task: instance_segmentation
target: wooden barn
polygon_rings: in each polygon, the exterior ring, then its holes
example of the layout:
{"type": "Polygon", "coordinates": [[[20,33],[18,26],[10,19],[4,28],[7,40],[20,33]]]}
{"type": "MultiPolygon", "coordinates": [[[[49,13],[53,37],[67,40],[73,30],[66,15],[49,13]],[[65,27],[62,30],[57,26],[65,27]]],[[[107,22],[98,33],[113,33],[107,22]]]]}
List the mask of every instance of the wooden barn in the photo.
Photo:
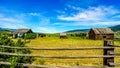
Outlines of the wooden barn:
{"type": "Polygon", "coordinates": [[[91,30],[90,28],[89,35],[89,39],[97,40],[108,39],[112,39],[110,40],[114,39],[114,32],[109,28],[92,28],[91,30]]]}
{"type": "Polygon", "coordinates": [[[30,29],[17,29],[15,33],[14,31],[13,38],[25,38],[23,37],[29,33],[33,33],[34,32],[30,29]]]}
{"type": "Polygon", "coordinates": [[[67,38],[67,34],[65,33],[60,33],[60,38],[67,38]]]}

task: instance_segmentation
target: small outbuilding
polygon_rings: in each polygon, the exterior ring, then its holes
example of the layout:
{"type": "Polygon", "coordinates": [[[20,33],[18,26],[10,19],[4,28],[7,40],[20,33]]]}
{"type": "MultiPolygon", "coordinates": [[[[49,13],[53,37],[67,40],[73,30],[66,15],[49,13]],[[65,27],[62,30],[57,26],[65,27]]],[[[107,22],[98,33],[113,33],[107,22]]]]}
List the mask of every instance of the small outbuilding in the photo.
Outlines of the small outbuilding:
{"type": "Polygon", "coordinates": [[[46,37],[46,34],[42,33],[38,33],[38,37],[42,37],[40,38],[46,37]]]}
{"type": "Polygon", "coordinates": [[[65,33],[60,33],[60,38],[67,38],[67,34],[65,33]]]}
{"type": "Polygon", "coordinates": [[[12,32],[8,32],[8,35],[12,37],[14,33],[12,32]]]}
{"type": "Polygon", "coordinates": [[[109,28],[91,28],[89,32],[89,39],[98,40],[106,39],[110,39],[113,40],[114,38],[114,32],[109,28]]]}
{"type": "Polygon", "coordinates": [[[18,29],[14,32],[13,37],[14,38],[25,38],[23,37],[29,33],[33,33],[34,32],[30,29],[18,29]]]}

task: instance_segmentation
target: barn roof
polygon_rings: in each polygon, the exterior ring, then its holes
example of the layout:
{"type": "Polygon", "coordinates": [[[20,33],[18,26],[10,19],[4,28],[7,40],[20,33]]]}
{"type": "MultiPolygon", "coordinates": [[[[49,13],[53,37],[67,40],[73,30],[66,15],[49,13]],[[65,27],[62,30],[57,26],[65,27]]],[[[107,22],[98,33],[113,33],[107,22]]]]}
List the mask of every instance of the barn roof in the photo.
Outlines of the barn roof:
{"type": "Polygon", "coordinates": [[[32,29],[17,29],[15,33],[15,34],[22,33],[26,33],[32,29]]]}
{"type": "Polygon", "coordinates": [[[114,34],[114,32],[109,28],[92,28],[92,30],[93,30],[95,34],[114,34]]]}

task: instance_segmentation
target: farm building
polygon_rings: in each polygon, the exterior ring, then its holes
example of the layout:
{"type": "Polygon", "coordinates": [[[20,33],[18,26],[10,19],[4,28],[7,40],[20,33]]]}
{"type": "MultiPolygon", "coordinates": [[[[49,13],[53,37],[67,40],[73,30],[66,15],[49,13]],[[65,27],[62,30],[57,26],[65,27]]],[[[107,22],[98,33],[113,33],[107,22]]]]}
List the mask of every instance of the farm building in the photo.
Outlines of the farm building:
{"type": "Polygon", "coordinates": [[[109,28],[92,28],[91,30],[90,28],[89,35],[89,39],[97,40],[108,39],[114,39],[114,32],[109,28]]]}
{"type": "Polygon", "coordinates": [[[67,34],[65,33],[60,33],[60,38],[67,38],[67,34]]]}
{"type": "Polygon", "coordinates": [[[30,29],[17,29],[15,33],[14,31],[13,38],[25,38],[23,37],[29,33],[33,33],[34,32],[30,29]]]}
{"type": "Polygon", "coordinates": [[[13,32],[8,32],[9,37],[10,36],[13,36],[13,32]]]}
{"type": "Polygon", "coordinates": [[[42,33],[38,33],[38,37],[42,37],[40,38],[46,37],[46,34],[42,33]]]}

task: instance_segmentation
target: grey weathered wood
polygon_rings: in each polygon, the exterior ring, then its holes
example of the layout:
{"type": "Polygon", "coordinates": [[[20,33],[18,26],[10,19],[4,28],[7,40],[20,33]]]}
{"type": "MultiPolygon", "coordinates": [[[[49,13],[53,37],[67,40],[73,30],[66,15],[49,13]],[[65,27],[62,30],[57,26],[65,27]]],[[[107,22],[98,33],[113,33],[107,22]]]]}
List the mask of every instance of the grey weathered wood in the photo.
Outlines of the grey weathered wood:
{"type": "Polygon", "coordinates": [[[33,57],[46,58],[108,58],[115,57],[115,55],[103,55],[105,56],[101,55],[89,56],[47,56],[41,55],[29,54],[20,54],[12,53],[0,52],[0,55],[4,55],[13,56],[20,56],[33,57]]]}
{"type": "MultiPolygon", "coordinates": [[[[52,66],[41,65],[31,64],[18,63],[17,66],[21,66],[28,67],[35,67],[46,68],[50,68],[48,67],[52,68],[52,66]]],[[[12,65],[11,64],[10,62],[2,62],[1,60],[0,64],[8,65],[12,65]]]]}
{"type": "MultiPolygon", "coordinates": [[[[109,63],[114,63],[114,54],[113,57],[104,57],[103,60],[103,65],[107,66],[114,67],[114,65],[109,65],[109,63]]],[[[114,47],[113,43],[114,42],[110,40],[108,41],[105,40],[104,43],[105,48],[106,46],[113,47],[114,47]]],[[[110,55],[110,52],[114,52],[114,48],[110,48],[112,49],[104,49],[104,55],[110,55]]]]}
{"type": "Polygon", "coordinates": [[[109,63],[109,65],[116,66],[120,66],[120,63],[109,63]]]}
{"type": "Polygon", "coordinates": [[[71,48],[44,48],[32,47],[19,47],[7,46],[2,46],[4,45],[0,46],[0,48],[4,48],[17,49],[26,49],[39,50],[86,50],[99,49],[110,49],[115,47],[110,47],[106,46],[104,47],[98,46],[100,47],[83,47],[71,48]]]}
{"type": "MultiPolygon", "coordinates": [[[[18,66],[31,67],[44,68],[109,68],[106,66],[65,66],[67,67],[59,66],[51,66],[43,65],[31,64],[19,63],[16,65],[18,66]]],[[[8,65],[12,65],[11,64],[10,62],[0,62],[0,64],[8,65]]]]}
{"type": "Polygon", "coordinates": [[[120,52],[108,52],[112,55],[120,55],[120,52]]]}

